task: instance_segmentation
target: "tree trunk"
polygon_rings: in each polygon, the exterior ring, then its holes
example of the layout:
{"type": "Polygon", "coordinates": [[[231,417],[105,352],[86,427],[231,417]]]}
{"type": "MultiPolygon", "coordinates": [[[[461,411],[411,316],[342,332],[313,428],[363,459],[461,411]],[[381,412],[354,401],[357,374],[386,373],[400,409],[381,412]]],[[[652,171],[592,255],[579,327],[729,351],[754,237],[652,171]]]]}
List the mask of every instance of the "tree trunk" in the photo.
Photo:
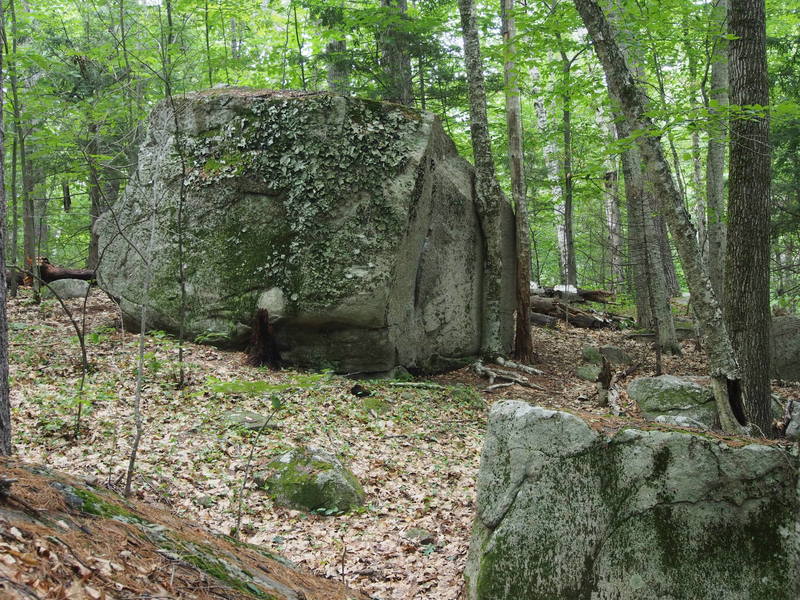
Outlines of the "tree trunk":
{"type": "MultiPolygon", "coordinates": [[[[380,42],[382,55],[381,63],[386,91],[383,99],[409,106],[414,105],[410,57],[408,51],[408,44],[405,38],[405,33],[394,24],[390,24],[386,27],[380,42]]],[[[386,14],[390,21],[406,18],[407,0],[381,0],[381,5],[386,10],[386,14]]]]}
{"type": "MultiPolygon", "coordinates": [[[[0,455],[11,455],[11,437],[12,431],[8,377],[8,343],[6,301],[6,271],[4,267],[0,271],[0,455]]],[[[6,212],[4,170],[0,167],[0,199],[4,200],[0,204],[0,265],[5,265],[6,212]]],[[[0,165],[5,165],[3,102],[4,85],[3,76],[4,45],[0,43],[0,165]]],[[[5,40],[3,5],[0,2],[0,33],[5,40]]]]}
{"type": "Polygon", "coordinates": [[[530,251],[526,185],[524,172],[520,91],[518,82],[519,74],[516,64],[516,26],[514,14],[514,0],[502,0],[501,13],[505,55],[504,70],[506,101],[506,116],[508,131],[509,160],[512,194],[515,212],[516,250],[516,324],[514,351],[514,359],[523,362],[530,362],[533,357],[533,351],[529,315],[530,297],[530,251]]]}
{"type": "MultiPolygon", "coordinates": [[[[642,135],[636,138],[637,145],[650,168],[661,213],[665,215],[676,243],[698,316],[704,327],[713,388],[722,427],[725,431],[740,432],[746,421],[741,400],[741,386],[739,366],[715,295],[701,258],[695,230],[683,201],[673,179],[659,139],[654,136],[642,135]]],[[[597,54],[603,66],[610,89],[619,100],[626,120],[633,131],[656,131],[657,127],[646,113],[646,96],[635,80],[605,15],[595,0],[573,0],[593,42],[597,54]]]]}
{"type": "MultiPolygon", "coordinates": [[[[749,111],[745,116],[733,115],[730,122],[730,155],[728,209],[728,238],[725,267],[725,319],[740,361],[745,409],[749,421],[755,425],[764,437],[772,434],[770,386],[770,330],[771,320],[769,296],[770,202],[771,162],[768,113],[753,114],[749,111]]],[[[729,45],[730,89],[731,103],[737,107],[759,105],[765,108],[769,103],[769,86],[767,74],[765,10],[765,0],[733,0],[729,10],[730,31],[734,36],[729,45]]]]}
{"type": "Polygon", "coordinates": [[[331,40],[326,44],[325,53],[327,65],[327,83],[329,91],[337,94],[348,95],[350,92],[350,69],[349,60],[347,56],[347,43],[345,39],[339,40],[331,40]]]}
{"type": "MultiPolygon", "coordinates": [[[[603,184],[604,192],[604,211],[608,233],[608,251],[611,267],[611,288],[615,293],[624,281],[624,276],[622,256],[622,238],[620,229],[621,221],[618,192],[618,170],[615,158],[609,154],[606,160],[606,167],[603,184]]],[[[612,141],[616,138],[613,124],[603,110],[599,110],[597,114],[598,125],[601,131],[608,131],[608,140],[612,141]]]]}
{"type": "Polygon", "coordinates": [[[565,258],[564,279],[562,283],[573,286],[577,286],[577,271],[573,227],[573,213],[574,187],[573,183],[572,162],[571,91],[570,92],[572,62],[562,50],[560,53],[562,62],[563,86],[562,98],[563,156],[563,176],[564,180],[563,211],[565,258]]]}
{"type": "MultiPolygon", "coordinates": [[[[665,275],[667,298],[677,296],[680,291],[675,265],[672,254],[666,222],[663,216],[658,215],[656,219],[657,229],[656,228],[658,245],[661,256],[661,264],[665,275]]],[[[653,206],[654,211],[658,209],[653,206]]]]}
{"type": "Polygon", "coordinates": [[[487,107],[479,39],[472,0],[459,0],[459,8],[462,30],[470,109],[470,128],[475,166],[475,196],[485,244],[483,329],[482,336],[482,353],[486,356],[496,356],[503,353],[501,301],[503,265],[501,247],[501,207],[506,201],[496,179],[488,126],[487,107]]]}
{"type": "Polygon", "coordinates": [[[551,192],[554,210],[560,274],[562,282],[566,281],[567,250],[566,233],[564,226],[564,213],[563,192],[560,181],[560,170],[556,143],[549,135],[547,109],[544,103],[545,93],[539,86],[540,76],[537,68],[532,68],[531,73],[535,99],[534,103],[537,116],[537,124],[540,131],[547,141],[543,150],[543,156],[547,173],[547,178],[551,192]]]}
{"type": "Polygon", "coordinates": [[[724,176],[725,164],[726,129],[725,113],[729,101],[728,96],[729,75],[727,49],[728,42],[726,38],[728,0],[716,0],[716,5],[712,9],[715,27],[719,34],[715,41],[715,49],[711,72],[711,98],[713,102],[709,107],[710,116],[708,133],[709,137],[707,156],[706,191],[708,251],[707,257],[709,273],[713,287],[719,298],[724,300],[724,257],[726,253],[726,224],[724,190],[725,186],[724,176]]]}

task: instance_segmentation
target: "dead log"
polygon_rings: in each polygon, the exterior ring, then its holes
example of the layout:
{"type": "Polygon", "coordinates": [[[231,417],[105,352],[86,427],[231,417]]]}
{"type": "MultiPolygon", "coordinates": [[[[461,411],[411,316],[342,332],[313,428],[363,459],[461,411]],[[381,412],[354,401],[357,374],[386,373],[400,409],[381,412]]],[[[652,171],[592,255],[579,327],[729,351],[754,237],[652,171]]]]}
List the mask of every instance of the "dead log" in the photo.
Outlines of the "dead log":
{"type": "Polygon", "coordinates": [[[45,257],[40,257],[39,262],[40,277],[42,281],[49,283],[56,280],[65,279],[76,279],[90,281],[95,280],[95,274],[94,270],[88,269],[73,269],[55,266],[45,257]]]}
{"type": "Polygon", "coordinates": [[[531,291],[532,296],[536,296],[548,298],[555,298],[571,302],[577,302],[584,303],[590,301],[606,304],[614,300],[614,293],[606,290],[592,290],[567,286],[554,286],[556,287],[533,288],[531,291]]]}
{"type": "Polygon", "coordinates": [[[531,312],[540,314],[567,321],[570,324],[578,327],[599,329],[612,326],[615,322],[615,320],[599,313],[591,312],[578,309],[569,304],[560,302],[558,299],[535,296],[531,296],[531,312]]]}
{"type": "Polygon", "coordinates": [[[540,313],[536,312],[530,312],[530,320],[532,324],[538,326],[543,327],[554,328],[558,322],[557,318],[540,313]]]}

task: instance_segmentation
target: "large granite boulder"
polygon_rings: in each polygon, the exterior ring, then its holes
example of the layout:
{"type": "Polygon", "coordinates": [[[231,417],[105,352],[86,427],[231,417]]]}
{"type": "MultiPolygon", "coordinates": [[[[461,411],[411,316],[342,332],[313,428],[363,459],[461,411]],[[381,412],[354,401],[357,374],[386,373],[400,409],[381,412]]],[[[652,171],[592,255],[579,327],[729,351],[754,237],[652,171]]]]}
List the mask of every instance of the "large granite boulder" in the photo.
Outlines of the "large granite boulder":
{"type": "Polygon", "coordinates": [[[771,364],[773,377],[790,381],[800,381],[800,317],[791,315],[772,318],[772,351],[771,364]]]}
{"type": "MultiPolygon", "coordinates": [[[[148,323],[157,328],[177,332],[181,313],[180,258],[185,276],[185,332],[192,338],[231,347],[244,346],[256,308],[268,309],[282,358],[292,363],[351,372],[381,372],[397,366],[430,368],[480,351],[484,245],[473,193],[473,169],[460,157],[436,116],[397,105],[318,93],[276,92],[223,87],[160,103],[150,115],[148,134],[140,150],[137,171],[119,202],[95,225],[104,253],[97,277],[101,286],[119,299],[123,311],[135,326],[143,302],[148,306],[148,323]]],[[[513,215],[506,205],[499,216],[504,226],[504,261],[513,264],[513,215]]],[[[513,269],[507,269],[502,307],[505,317],[512,315],[514,299],[513,269]]],[[[511,343],[512,318],[505,318],[504,342],[511,343]]]]}
{"type": "Polygon", "coordinates": [[[613,600],[693,599],[736,600],[747,598],[794,600],[800,596],[800,499],[798,495],[798,457],[796,451],[752,443],[736,447],[694,433],[624,430],[609,439],[572,414],[547,410],[516,401],[500,401],[492,407],[477,485],[477,512],[465,575],[470,600],[574,599],[613,600]]]}

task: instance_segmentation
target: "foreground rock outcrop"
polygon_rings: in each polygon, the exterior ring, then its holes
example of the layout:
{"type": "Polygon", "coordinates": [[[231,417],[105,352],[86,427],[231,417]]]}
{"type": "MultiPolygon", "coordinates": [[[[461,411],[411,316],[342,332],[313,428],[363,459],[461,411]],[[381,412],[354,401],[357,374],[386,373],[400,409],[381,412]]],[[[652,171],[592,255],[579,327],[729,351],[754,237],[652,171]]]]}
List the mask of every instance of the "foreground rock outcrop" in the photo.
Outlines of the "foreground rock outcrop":
{"type": "Polygon", "coordinates": [[[478,481],[478,507],[466,572],[470,600],[574,599],[613,600],[693,599],[734,600],[750,599],[795,600],[800,596],[800,500],[798,496],[798,455],[778,447],[752,443],[736,447],[689,432],[624,430],[608,439],[571,414],[551,411],[514,401],[502,401],[493,405],[478,481]]]}
{"type": "MultiPolygon", "coordinates": [[[[473,197],[473,170],[459,155],[434,114],[412,111],[397,105],[316,93],[276,92],[226,88],[191,94],[157,106],[151,114],[147,138],[140,150],[137,172],[120,201],[96,225],[103,257],[97,273],[100,285],[119,299],[127,319],[137,322],[142,304],[149,306],[151,327],[177,332],[183,305],[185,309],[184,329],[189,337],[226,346],[244,345],[256,308],[268,309],[281,357],[291,363],[351,372],[384,372],[396,366],[434,368],[479,352],[483,295],[483,240],[473,197]],[[179,282],[182,263],[186,284],[182,293],[179,282]]],[[[505,223],[505,262],[513,264],[513,216],[507,207],[500,216],[505,223]]],[[[508,317],[513,310],[513,269],[508,269],[503,310],[508,317]]],[[[510,344],[512,319],[508,318],[505,339],[510,344]]]]}
{"type": "Polygon", "coordinates": [[[97,489],[69,477],[25,464],[0,459],[0,572],[0,598],[12,600],[28,600],[34,598],[108,599],[117,598],[191,598],[195,600],[366,600],[366,596],[336,582],[316,577],[277,555],[227,537],[211,535],[196,525],[135,501],[127,501],[105,490],[97,489]],[[13,480],[9,487],[3,481],[13,480]]]}

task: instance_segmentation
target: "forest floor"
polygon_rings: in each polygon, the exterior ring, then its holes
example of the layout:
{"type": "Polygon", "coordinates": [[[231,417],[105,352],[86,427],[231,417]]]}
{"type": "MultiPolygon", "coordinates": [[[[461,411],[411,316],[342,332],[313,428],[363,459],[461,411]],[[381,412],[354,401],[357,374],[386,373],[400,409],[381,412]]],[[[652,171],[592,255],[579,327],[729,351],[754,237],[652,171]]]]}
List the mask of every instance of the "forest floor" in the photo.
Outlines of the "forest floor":
{"type": "MultiPolygon", "coordinates": [[[[654,374],[655,358],[649,344],[626,339],[624,331],[577,329],[561,325],[558,329],[533,329],[536,365],[544,374],[527,378],[542,390],[514,385],[489,394],[482,391],[489,383],[466,368],[421,380],[441,385],[431,390],[389,380],[359,382],[373,394],[365,399],[350,393],[355,381],[341,377],[245,366],[243,354],[192,344],[184,345],[185,385],[179,389],[178,344],[172,337],[158,333],[146,336],[143,402],[144,429],[133,484],[137,498],[190,519],[213,532],[228,534],[236,527],[239,492],[251,450],[255,466],[298,444],[315,444],[340,454],[361,481],[367,494],[367,505],[351,514],[340,516],[312,515],[275,506],[267,495],[248,483],[243,498],[242,538],[320,574],[384,600],[405,599],[455,600],[464,596],[462,578],[475,506],[475,482],[489,406],[500,398],[513,398],[578,414],[595,428],[611,433],[623,426],[648,427],[623,390],[631,378],[654,374]],[[584,345],[620,346],[634,359],[631,366],[620,367],[620,416],[598,405],[595,385],[574,376],[584,345]],[[231,427],[224,414],[237,409],[274,417],[263,436],[241,427],[231,427]],[[427,530],[421,541],[409,537],[409,529],[427,530]],[[275,410],[271,397],[280,398],[281,407],[275,410]]],[[[134,432],[133,409],[139,336],[121,330],[116,306],[101,293],[93,292],[85,309],[89,371],[81,394],[81,351],[74,328],[58,303],[52,300],[36,305],[24,294],[8,303],[15,455],[22,461],[39,463],[121,493],[134,432]],[[78,436],[74,437],[79,406],[81,415],[78,436]]],[[[704,375],[706,359],[693,342],[683,342],[683,357],[664,357],[663,372],[681,375],[704,375]]],[[[800,385],[775,389],[780,396],[800,398],[800,385]]],[[[82,318],[82,300],[67,302],[79,323],[82,318]]]]}

